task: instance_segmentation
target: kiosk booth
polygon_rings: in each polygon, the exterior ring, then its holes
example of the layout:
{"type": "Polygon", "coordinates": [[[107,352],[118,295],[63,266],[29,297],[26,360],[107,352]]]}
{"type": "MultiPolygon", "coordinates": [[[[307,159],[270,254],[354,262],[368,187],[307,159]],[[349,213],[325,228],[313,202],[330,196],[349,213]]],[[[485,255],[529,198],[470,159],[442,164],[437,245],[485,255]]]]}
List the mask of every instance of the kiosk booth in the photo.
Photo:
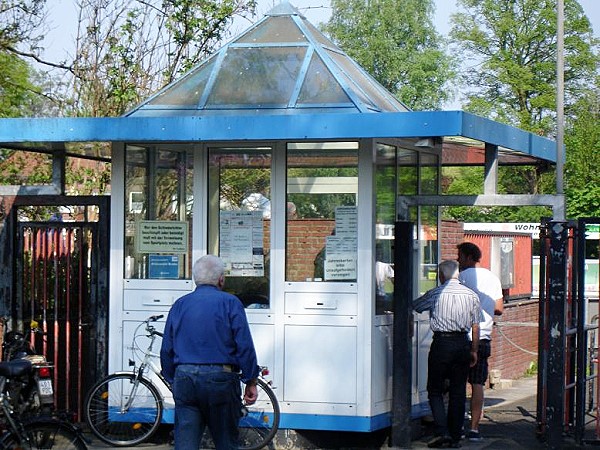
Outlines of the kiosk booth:
{"type": "MultiPolygon", "coordinates": [[[[439,206],[451,204],[558,205],[554,196],[498,195],[495,189],[498,165],[554,162],[555,142],[463,112],[411,112],[287,3],[282,3],[249,29],[190,72],[123,117],[108,119],[14,119],[9,130],[0,131],[0,142],[56,142],[91,141],[112,142],[108,372],[127,369],[133,330],[147,316],[167,313],[174,300],[195,288],[190,276],[193,262],[206,253],[218,254],[228,265],[225,289],[239,296],[245,306],[261,365],[267,365],[281,408],[281,428],[323,430],[374,431],[391,425],[392,404],[394,263],[409,256],[415,261],[412,291],[420,293],[436,285],[436,264],[440,261],[439,206]],[[481,165],[487,174],[479,196],[441,196],[442,165],[481,165]],[[394,252],[394,224],[399,220],[414,222],[412,256],[394,252]]],[[[422,414],[427,407],[426,378],[429,341],[428,317],[415,315],[411,379],[398,381],[411,384],[412,414],[422,414]]]]}

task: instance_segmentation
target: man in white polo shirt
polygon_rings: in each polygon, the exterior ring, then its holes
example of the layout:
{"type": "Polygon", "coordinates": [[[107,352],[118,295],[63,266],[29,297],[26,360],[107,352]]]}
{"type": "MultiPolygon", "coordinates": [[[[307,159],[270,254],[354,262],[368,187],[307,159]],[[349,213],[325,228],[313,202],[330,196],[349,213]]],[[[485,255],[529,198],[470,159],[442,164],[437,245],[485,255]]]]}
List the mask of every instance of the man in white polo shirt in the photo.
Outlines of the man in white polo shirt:
{"type": "Polygon", "coordinates": [[[478,429],[483,410],[484,396],[484,385],[488,376],[488,359],[491,354],[491,343],[494,315],[501,315],[503,311],[503,295],[500,279],[489,270],[478,266],[482,255],[478,246],[470,242],[465,242],[458,245],[458,260],[460,268],[459,281],[474,291],[479,297],[483,315],[483,320],[480,324],[480,340],[478,351],[477,364],[469,370],[468,380],[472,387],[471,400],[471,424],[470,429],[466,434],[466,438],[472,441],[478,441],[482,439],[478,429]]]}

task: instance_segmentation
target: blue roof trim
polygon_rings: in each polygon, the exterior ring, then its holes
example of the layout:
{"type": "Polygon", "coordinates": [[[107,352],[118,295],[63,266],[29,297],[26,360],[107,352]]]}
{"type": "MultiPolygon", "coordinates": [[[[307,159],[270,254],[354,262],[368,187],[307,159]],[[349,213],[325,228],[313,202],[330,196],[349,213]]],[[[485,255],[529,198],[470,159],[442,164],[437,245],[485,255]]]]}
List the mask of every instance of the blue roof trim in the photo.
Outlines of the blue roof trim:
{"type": "Polygon", "coordinates": [[[534,157],[556,162],[556,145],[554,141],[499,123],[460,111],[432,111],[364,114],[358,113],[286,115],[236,115],[165,117],[72,118],[0,119],[0,143],[105,141],[146,142],[164,141],[169,142],[229,141],[252,140],[302,140],[425,137],[448,136],[464,136],[519,151],[534,157]]]}
{"type": "Polygon", "coordinates": [[[512,149],[517,149],[532,156],[552,161],[556,161],[556,142],[548,139],[517,128],[474,115],[469,113],[463,112],[463,135],[471,138],[512,149]]]}

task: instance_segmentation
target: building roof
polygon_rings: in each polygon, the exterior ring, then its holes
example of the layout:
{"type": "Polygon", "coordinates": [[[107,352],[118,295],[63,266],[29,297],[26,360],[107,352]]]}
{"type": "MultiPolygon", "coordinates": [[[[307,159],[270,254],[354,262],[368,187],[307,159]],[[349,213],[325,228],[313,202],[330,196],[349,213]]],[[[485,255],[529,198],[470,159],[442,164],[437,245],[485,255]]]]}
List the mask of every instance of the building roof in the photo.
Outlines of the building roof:
{"type": "Polygon", "coordinates": [[[406,107],[314,26],[290,3],[283,1],[272,9],[259,21],[181,78],[172,83],[131,111],[125,116],[136,117],[231,114],[283,114],[399,112],[408,111],[406,107]]]}
{"type": "Polygon", "coordinates": [[[283,1],[259,21],[181,78],[169,85],[121,118],[62,118],[0,119],[0,147],[52,153],[57,150],[83,157],[110,158],[110,146],[94,143],[127,142],[207,142],[248,141],[392,139],[414,138],[425,147],[435,143],[431,139],[442,139],[443,164],[454,165],[470,164],[484,165],[486,144],[498,145],[498,164],[535,164],[556,161],[556,145],[554,141],[516,128],[460,111],[430,111],[412,112],[318,30],[287,1],[283,1]],[[85,141],[92,144],[76,145],[85,141]]]}

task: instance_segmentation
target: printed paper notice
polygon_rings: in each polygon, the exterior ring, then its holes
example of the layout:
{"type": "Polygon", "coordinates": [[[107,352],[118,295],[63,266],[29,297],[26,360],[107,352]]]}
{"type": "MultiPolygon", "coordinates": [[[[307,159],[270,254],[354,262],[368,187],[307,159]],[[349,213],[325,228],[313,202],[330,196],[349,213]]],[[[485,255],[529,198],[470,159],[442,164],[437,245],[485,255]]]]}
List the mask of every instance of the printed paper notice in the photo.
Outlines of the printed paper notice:
{"type": "Polygon", "coordinates": [[[137,229],[137,249],[139,253],[187,253],[188,249],[188,223],[180,221],[160,221],[144,220],[138,222],[137,229]]]}
{"type": "Polygon", "coordinates": [[[247,276],[260,277],[264,276],[263,231],[263,217],[261,211],[220,211],[220,225],[219,254],[225,263],[227,271],[229,276],[247,276]]]}
{"type": "Polygon", "coordinates": [[[345,258],[341,255],[332,258],[328,258],[325,262],[325,280],[354,280],[357,278],[355,254],[348,254],[345,258]]]}

